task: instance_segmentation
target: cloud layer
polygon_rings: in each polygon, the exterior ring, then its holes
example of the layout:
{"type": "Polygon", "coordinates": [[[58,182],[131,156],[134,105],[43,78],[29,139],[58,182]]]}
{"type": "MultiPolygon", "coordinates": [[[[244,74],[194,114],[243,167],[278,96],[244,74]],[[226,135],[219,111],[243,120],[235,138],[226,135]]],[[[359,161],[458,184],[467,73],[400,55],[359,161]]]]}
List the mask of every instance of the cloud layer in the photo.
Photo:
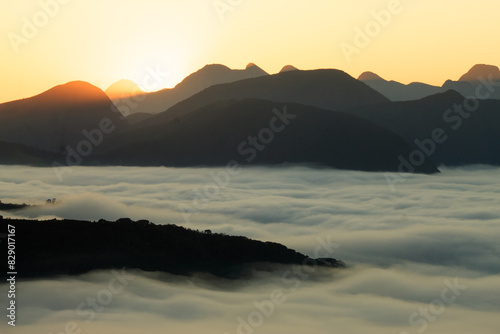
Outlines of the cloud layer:
{"type": "MultiPolygon", "coordinates": [[[[245,168],[226,185],[217,187],[213,175],[222,175],[224,169],[204,168],[174,169],[166,168],[76,168],[60,183],[51,169],[1,166],[0,198],[4,201],[44,203],[46,198],[57,198],[57,204],[37,207],[16,214],[31,218],[46,217],[73,218],[94,220],[126,217],[151,220],[156,223],[174,223],[197,229],[203,229],[279,242],[312,256],[326,240],[335,245],[330,256],[344,260],[351,266],[348,270],[325,273],[314,272],[309,277],[288,275],[285,267],[271,273],[257,273],[255,279],[242,282],[217,282],[201,277],[181,278],[151,273],[133,272],[134,278],[89,324],[75,310],[77,306],[106,288],[113,275],[109,272],[95,272],[75,278],[23,282],[19,284],[19,321],[24,333],[60,333],[69,321],[74,321],[82,330],[98,334],[113,331],[119,333],[171,333],[203,331],[209,333],[291,333],[330,333],[333,327],[340,333],[468,333],[472,332],[497,333],[496,315],[500,309],[497,293],[500,289],[499,239],[500,235],[500,186],[499,169],[480,166],[449,170],[434,176],[412,175],[392,193],[382,173],[351,172],[300,167],[280,168],[245,168]],[[277,289],[282,291],[285,302],[275,305],[269,318],[254,305],[266,300],[277,289]],[[442,299],[442,291],[455,282],[466,288],[449,304],[442,299]],[[431,312],[426,317],[419,312],[427,309],[431,312]]],[[[452,294],[448,291],[444,295],[449,299],[452,294]]],[[[0,211],[5,217],[13,214],[0,211]]],[[[5,328],[8,334],[14,329],[5,328]]]]}

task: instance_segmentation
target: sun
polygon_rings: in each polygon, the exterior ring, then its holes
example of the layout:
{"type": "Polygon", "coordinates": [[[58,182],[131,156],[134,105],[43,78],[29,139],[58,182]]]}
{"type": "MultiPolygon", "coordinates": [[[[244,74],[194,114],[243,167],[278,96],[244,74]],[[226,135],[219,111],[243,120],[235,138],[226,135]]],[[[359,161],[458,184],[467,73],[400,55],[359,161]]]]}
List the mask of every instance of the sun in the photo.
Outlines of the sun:
{"type": "Polygon", "coordinates": [[[133,81],[145,92],[152,92],[167,88],[174,87],[182,78],[182,74],[189,59],[190,51],[183,45],[174,40],[166,39],[160,35],[150,34],[132,34],[130,39],[121,45],[120,50],[120,63],[115,69],[118,73],[118,79],[127,79],[133,81]]]}

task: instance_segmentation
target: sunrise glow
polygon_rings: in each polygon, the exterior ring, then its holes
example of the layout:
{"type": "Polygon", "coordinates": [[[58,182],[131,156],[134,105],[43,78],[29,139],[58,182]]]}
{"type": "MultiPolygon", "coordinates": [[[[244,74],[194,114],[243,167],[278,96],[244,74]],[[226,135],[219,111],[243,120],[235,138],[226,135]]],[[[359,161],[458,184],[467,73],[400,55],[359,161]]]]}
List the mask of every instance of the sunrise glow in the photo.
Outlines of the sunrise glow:
{"type": "Polygon", "coordinates": [[[2,90],[0,96],[2,102],[39,93],[55,85],[77,79],[87,81],[104,89],[119,79],[131,79],[147,90],[141,82],[149,67],[159,67],[169,73],[157,88],[172,87],[186,76],[209,63],[221,63],[233,68],[244,68],[248,62],[253,62],[270,73],[277,73],[284,65],[291,64],[302,69],[331,68],[341,69],[356,77],[364,71],[374,71],[385,78],[406,83],[417,81],[440,85],[447,79],[455,79],[476,63],[499,64],[500,44],[490,38],[493,31],[497,31],[500,3],[493,1],[411,1],[367,0],[352,2],[333,0],[303,1],[299,0],[277,1],[254,0],[250,1],[228,2],[193,0],[182,1],[136,0],[123,2],[90,0],[84,1],[31,0],[4,4],[0,17],[1,40],[0,45],[2,90]],[[358,27],[362,32],[375,20],[374,15],[392,6],[399,9],[380,30],[374,29],[369,41],[359,47],[354,44],[358,27]],[[348,43],[359,50],[348,61],[342,50],[341,43],[348,43]]]}

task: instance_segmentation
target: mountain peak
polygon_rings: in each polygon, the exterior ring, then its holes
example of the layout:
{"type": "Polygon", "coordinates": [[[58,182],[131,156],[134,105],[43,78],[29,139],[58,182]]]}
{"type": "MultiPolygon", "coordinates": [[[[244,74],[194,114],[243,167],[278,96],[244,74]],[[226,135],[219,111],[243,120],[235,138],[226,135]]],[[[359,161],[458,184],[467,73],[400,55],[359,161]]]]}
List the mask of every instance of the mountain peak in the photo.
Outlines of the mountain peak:
{"type": "Polygon", "coordinates": [[[383,78],[376,74],[372,72],[368,71],[364,72],[358,77],[359,82],[360,81],[385,81],[383,78]]]}
{"type": "Polygon", "coordinates": [[[208,64],[198,71],[205,70],[203,71],[210,70],[225,70],[223,71],[231,70],[230,68],[224,65],[220,64],[208,64]]]}
{"type": "Polygon", "coordinates": [[[40,94],[29,98],[0,105],[0,142],[5,142],[21,144],[50,152],[62,154],[67,151],[68,146],[75,148],[86,138],[82,130],[98,129],[103,125],[102,121],[108,119],[116,128],[124,122],[118,118],[119,112],[105,93],[99,88],[87,82],[79,81],[73,81],[52,88],[40,94]]]}
{"type": "Polygon", "coordinates": [[[299,69],[291,65],[287,65],[285,66],[281,69],[279,73],[287,72],[292,71],[298,71],[299,69]]]}
{"type": "Polygon", "coordinates": [[[470,82],[479,81],[479,77],[488,78],[491,74],[494,80],[500,80],[500,70],[497,66],[482,64],[476,64],[465,74],[458,81],[463,81],[470,82]]]}
{"type": "Polygon", "coordinates": [[[255,64],[254,63],[250,63],[245,67],[245,71],[252,73],[252,76],[262,76],[267,75],[269,74],[255,64]]]}
{"type": "Polygon", "coordinates": [[[90,82],[75,80],[77,81],[71,81],[64,84],[61,84],[53,87],[52,89],[66,89],[70,90],[75,89],[80,89],[89,90],[96,89],[100,90],[99,88],[89,83],[90,82]]]}
{"type": "Polygon", "coordinates": [[[197,88],[192,92],[183,98],[186,98],[212,85],[236,81],[246,78],[264,75],[268,74],[251,62],[247,66],[245,70],[234,70],[222,64],[213,64],[205,65],[204,67],[188,76],[180,83],[175,87],[184,87],[191,85],[197,88]]]}
{"type": "Polygon", "coordinates": [[[121,79],[108,87],[105,91],[109,98],[113,100],[118,99],[145,93],[136,83],[131,80],[125,79],[121,79]]]}
{"type": "Polygon", "coordinates": [[[97,100],[108,99],[105,93],[99,88],[87,82],[83,81],[72,81],[65,84],[59,85],[54,87],[39,95],[40,96],[50,97],[50,99],[58,100],[89,101],[93,101],[97,100]]]}

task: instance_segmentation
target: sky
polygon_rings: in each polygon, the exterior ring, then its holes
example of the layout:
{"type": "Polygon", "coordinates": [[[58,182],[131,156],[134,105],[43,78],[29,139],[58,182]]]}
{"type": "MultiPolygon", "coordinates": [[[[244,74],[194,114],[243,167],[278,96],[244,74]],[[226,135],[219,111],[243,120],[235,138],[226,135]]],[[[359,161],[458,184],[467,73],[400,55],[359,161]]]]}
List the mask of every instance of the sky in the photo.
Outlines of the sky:
{"type": "MultiPolygon", "coordinates": [[[[61,183],[52,169],[20,166],[0,166],[0,197],[5,202],[25,202],[43,204],[47,196],[56,197],[58,203],[19,212],[23,217],[57,217],[95,220],[120,218],[147,219],[158,224],[174,223],[191,228],[278,242],[310,256],[316,254],[341,259],[348,265],[348,269],[323,271],[318,268],[309,268],[292,275],[289,267],[276,266],[272,272],[256,272],[252,279],[240,281],[215,280],[203,275],[184,277],[128,270],[118,274],[124,279],[123,288],[106,298],[108,286],[117,274],[109,269],[77,276],[21,281],[17,283],[18,320],[16,328],[0,323],[1,333],[76,333],[74,326],[83,333],[193,333],[202,331],[210,334],[257,333],[331,333],[334,327],[338,333],[367,334],[443,334],[498,333],[500,277],[500,224],[500,187],[499,168],[475,166],[455,169],[442,168],[442,173],[435,175],[411,175],[393,191],[387,185],[384,174],[300,167],[278,168],[248,167],[229,179],[228,183],[202,207],[185,221],[178,206],[192,206],[195,192],[214,182],[212,176],[224,172],[224,168],[186,168],[76,167],[61,183]],[[274,290],[282,291],[282,295],[272,307],[268,301],[274,290]],[[100,301],[95,309],[85,304],[89,297],[100,301]],[[244,330],[238,319],[256,325],[244,330]],[[256,312],[263,312],[262,321],[256,312]]],[[[0,294],[6,293],[7,284],[0,284],[0,294]]],[[[13,214],[8,212],[0,212],[5,217],[13,214]]]]}
{"type": "Polygon", "coordinates": [[[233,68],[243,68],[251,61],[270,73],[276,73],[285,65],[290,64],[302,69],[334,68],[343,70],[355,77],[365,71],[373,71],[385,78],[406,83],[417,81],[440,85],[447,79],[457,79],[476,63],[499,65],[500,44],[496,42],[499,23],[500,2],[492,0],[419,0],[313,0],[184,0],[180,1],[164,0],[5,0],[0,13],[0,102],[32,96],[59,84],[74,80],[84,80],[104,89],[117,80],[130,79],[139,84],[152,68],[169,74],[155,88],[172,87],[186,76],[207,64],[220,63],[233,68]]]}

